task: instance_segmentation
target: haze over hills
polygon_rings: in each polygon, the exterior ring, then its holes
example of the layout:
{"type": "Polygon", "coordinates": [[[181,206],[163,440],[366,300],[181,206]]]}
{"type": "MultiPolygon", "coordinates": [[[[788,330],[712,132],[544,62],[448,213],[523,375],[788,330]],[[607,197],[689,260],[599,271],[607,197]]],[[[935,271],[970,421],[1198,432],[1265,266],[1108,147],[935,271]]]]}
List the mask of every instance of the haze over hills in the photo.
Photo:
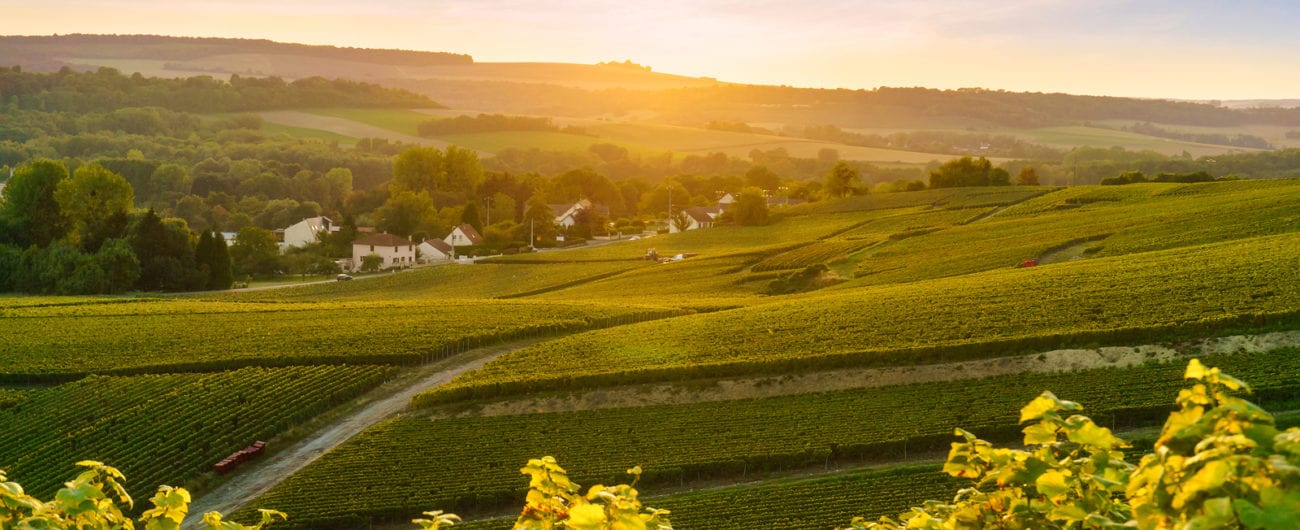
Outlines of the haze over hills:
{"type": "Polygon", "coordinates": [[[647,112],[661,122],[696,125],[711,120],[809,125],[832,124],[849,128],[903,128],[1046,127],[1104,120],[1133,120],[1200,126],[1231,126],[1247,124],[1300,125],[1300,112],[1285,110],[1290,104],[1253,100],[1224,105],[1179,101],[1014,92],[977,88],[954,90],[882,87],[873,90],[817,89],[723,83],[708,77],[697,78],[654,72],[651,68],[628,61],[593,64],[508,62],[482,63],[465,54],[291,44],[266,40],[174,37],[146,35],[74,35],[56,36],[0,36],[0,65],[18,65],[33,71],[54,71],[65,66],[80,70],[110,67],[121,71],[161,77],[208,75],[274,76],[291,79],[316,76],[373,82],[415,91],[451,107],[484,111],[584,117],[641,115],[647,112]]]}

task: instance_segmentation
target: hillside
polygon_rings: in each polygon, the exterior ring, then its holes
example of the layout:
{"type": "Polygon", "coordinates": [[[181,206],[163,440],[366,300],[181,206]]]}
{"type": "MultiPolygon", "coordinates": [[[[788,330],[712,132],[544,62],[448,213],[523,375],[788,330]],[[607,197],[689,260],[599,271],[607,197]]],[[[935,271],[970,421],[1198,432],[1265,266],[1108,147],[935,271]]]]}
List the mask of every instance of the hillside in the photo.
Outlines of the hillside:
{"type": "Polygon", "coordinates": [[[880,127],[918,129],[982,127],[988,126],[1030,128],[1075,125],[1093,121],[1122,119],[1181,125],[1231,127],[1258,124],[1300,127],[1300,110],[1279,106],[1221,106],[1213,103],[1019,92],[985,89],[940,90],[920,88],[882,87],[871,90],[836,90],[730,84],[710,78],[693,78],[655,72],[638,64],[613,62],[594,65],[559,63],[478,63],[467,55],[399,50],[342,48],[241,39],[187,38],[139,35],[0,36],[0,55],[7,63],[38,71],[54,71],[64,66],[89,70],[105,65],[125,72],[164,77],[211,75],[275,76],[292,79],[316,76],[347,78],[409,89],[456,108],[513,113],[572,116],[633,115],[649,112],[659,122],[697,125],[711,120],[808,125],[834,124],[846,128],[880,127]]]}
{"type": "Polygon", "coordinates": [[[957,425],[997,441],[1018,437],[1014,412],[1043,389],[1086,403],[1090,415],[1120,429],[1149,427],[1167,412],[1185,356],[1199,355],[1256,385],[1253,400],[1276,412],[1300,408],[1295,349],[1300,328],[1298,180],[1116,186],[965,188],[865,195],[787,208],[762,227],[725,226],[581,248],[518,255],[296,288],[172,297],[0,297],[0,335],[17,338],[0,347],[0,456],[12,478],[45,496],[86,452],[121,466],[138,496],[163,479],[200,489],[196,501],[216,503],[282,509],[300,524],[351,528],[400,521],[435,508],[479,517],[503,514],[520,504],[520,459],[555,454],[583,485],[621,479],[622,469],[644,466],[643,493],[672,510],[681,528],[723,528],[735,499],[767,499],[765,512],[795,527],[830,527],[855,514],[886,515],[925,499],[948,496],[956,485],[913,463],[940,457],[957,425]],[[258,438],[290,458],[319,431],[398,390],[418,394],[404,414],[372,426],[286,477],[270,477],[270,490],[255,500],[227,489],[278,459],[247,465],[229,479],[211,474],[212,462],[258,438]],[[167,431],[219,417],[217,423],[155,449],[167,431]],[[650,248],[694,256],[664,265],[639,259],[650,248]],[[450,383],[411,387],[435,372],[450,383]],[[169,405],[171,424],[150,421],[169,405]],[[1042,266],[1014,267],[1034,256],[1042,266]],[[95,410],[84,419],[66,411],[95,410]]]}
{"type": "Polygon", "coordinates": [[[648,90],[713,85],[717,81],[656,73],[643,68],[617,63],[602,65],[586,65],[562,63],[477,63],[469,55],[403,50],[346,48],[273,42],[268,40],[170,37],[146,35],[66,35],[62,36],[0,36],[0,57],[4,58],[4,66],[18,65],[33,71],[54,71],[66,66],[79,70],[104,66],[159,77],[184,77],[198,75],[276,76],[289,80],[317,76],[375,82],[410,80],[482,81],[537,83],[588,89],[623,88],[648,90]]]}

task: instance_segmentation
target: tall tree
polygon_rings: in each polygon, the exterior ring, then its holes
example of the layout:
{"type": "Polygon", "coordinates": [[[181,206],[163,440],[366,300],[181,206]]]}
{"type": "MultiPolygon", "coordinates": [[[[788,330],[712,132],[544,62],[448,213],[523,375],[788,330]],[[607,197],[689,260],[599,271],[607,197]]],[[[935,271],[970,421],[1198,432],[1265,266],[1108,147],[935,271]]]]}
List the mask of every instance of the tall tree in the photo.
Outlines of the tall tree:
{"type": "Polygon", "coordinates": [[[995,176],[991,162],[982,157],[975,159],[968,157],[962,157],[945,163],[930,172],[930,188],[982,186],[988,186],[994,183],[995,178],[999,181],[1003,181],[1003,174],[1005,174],[1005,180],[1009,182],[1009,174],[1004,171],[995,176]]]}
{"type": "Polygon", "coordinates": [[[152,210],[148,210],[132,225],[128,233],[128,240],[140,264],[140,275],[136,285],[142,291],[186,291],[199,289],[206,285],[207,279],[198,266],[195,256],[194,242],[188,227],[182,219],[174,218],[162,219],[152,210]]]}
{"type": "Polygon", "coordinates": [[[443,153],[434,147],[414,147],[404,151],[395,158],[393,164],[393,179],[389,185],[391,194],[396,195],[403,191],[422,192],[428,192],[439,188],[446,178],[443,153]]]}
{"type": "Polygon", "coordinates": [[[130,184],[122,177],[96,164],[79,167],[71,179],[63,180],[58,183],[54,195],[63,216],[68,221],[71,228],[69,235],[71,242],[78,243],[85,239],[93,238],[96,232],[114,217],[124,215],[134,207],[134,193],[130,184]]]}
{"type": "Polygon", "coordinates": [[[245,227],[238,232],[234,244],[230,246],[229,251],[232,261],[234,273],[238,275],[263,276],[268,276],[276,272],[280,267],[280,256],[279,247],[272,232],[265,229],[254,227],[245,227]]]}
{"type": "Polygon", "coordinates": [[[826,175],[825,179],[826,183],[825,189],[830,196],[835,197],[840,197],[852,195],[860,181],[860,175],[857,169],[851,166],[843,160],[837,162],[826,175]]]}
{"type": "Polygon", "coordinates": [[[1037,186],[1040,184],[1039,180],[1039,176],[1035,168],[1028,166],[1020,168],[1016,178],[1016,185],[1027,186],[1037,186]]]}
{"type": "Polygon", "coordinates": [[[205,268],[208,274],[205,289],[210,290],[222,290],[229,289],[233,283],[233,277],[232,262],[228,247],[221,233],[214,230],[203,230],[195,250],[196,260],[201,268],[205,268]]]}
{"type": "Polygon", "coordinates": [[[69,179],[68,170],[62,163],[47,159],[36,159],[16,169],[12,178],[7,182],[0,200],[0,242],[7,242],[19,247],[35,246],[46,247],[54,240],[63,236],[66,230],[55,195],[59,183],[69,179]]]}
{"type": "Polygon", "coordinates": [[[375,213],[377,219],[378,227],[386,232],[405,237],[428,225],[435,224],[436,211],[432,200],[427,192],[400,191],[388,199],[375,213]]]}
{"type": "Polygon", "coordinates": [[[479,211],[474,201],[469,201],[463,209],[461,216],[461,221],[462,223],[471,225],[475,230],[481,233],[483,229],[483,224],[479,215],[479,211]]]}
{"type": "Polygon", "coordinates": [[[730,211],[733,221],[740,225],[750,226],[766,224],[769,214],[765,192],[757,187],[746,187],[740,191],[735,204],[730,211]]]}

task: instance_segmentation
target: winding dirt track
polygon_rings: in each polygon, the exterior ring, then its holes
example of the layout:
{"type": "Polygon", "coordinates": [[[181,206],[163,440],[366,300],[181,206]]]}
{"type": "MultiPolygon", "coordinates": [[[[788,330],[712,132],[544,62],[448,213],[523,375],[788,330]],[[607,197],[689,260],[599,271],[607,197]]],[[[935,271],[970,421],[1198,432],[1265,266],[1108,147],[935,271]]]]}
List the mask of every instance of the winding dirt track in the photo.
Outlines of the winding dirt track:
{"type": "Polygon", "coordinates": [[[308,435],[285,451],[272,454],[264,459],[243,467],[221,486],[197,497],[192,503],[182,528],[195,528],[202,519],[202,514],[215,510],[227,515],[244,504],[260,495],[318,458],[367,428],[404,410],[412,397],[420,392],[446,383],[460,373],[475,369],[504,354],[526,346],[536,341],[523,341],[482,348],[464,353],[425,369],[429,372],[397,389],[379,389],[387,394],[335,421],[318,432],[308,435]]]}

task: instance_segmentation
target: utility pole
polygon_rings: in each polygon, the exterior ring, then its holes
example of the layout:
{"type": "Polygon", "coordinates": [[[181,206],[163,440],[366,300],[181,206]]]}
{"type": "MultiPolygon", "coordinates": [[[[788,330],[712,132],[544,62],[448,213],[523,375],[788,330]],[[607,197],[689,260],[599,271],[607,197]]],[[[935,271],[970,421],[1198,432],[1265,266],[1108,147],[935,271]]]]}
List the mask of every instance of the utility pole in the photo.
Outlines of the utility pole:
{"type": "Polygon", "coordinates": [[[671,234],[673,226],[672,201],[672,189],[670,181],[666,180],[668,188],[668,229],[671,234]]]}
{"type": "Polygon", "coordinates": [[[491,201],[492,197],[490,196],[485,198],[486,210],[486,222],[484,226],[490,226],[491,224],[490,218],[491,212],[491,201]]]}
{"type": "Polygon", "coordinates": [[[530,218],[530,249],[535,251],[535,238],[533,228],[533,224],[534,220],[530,218]]]}

